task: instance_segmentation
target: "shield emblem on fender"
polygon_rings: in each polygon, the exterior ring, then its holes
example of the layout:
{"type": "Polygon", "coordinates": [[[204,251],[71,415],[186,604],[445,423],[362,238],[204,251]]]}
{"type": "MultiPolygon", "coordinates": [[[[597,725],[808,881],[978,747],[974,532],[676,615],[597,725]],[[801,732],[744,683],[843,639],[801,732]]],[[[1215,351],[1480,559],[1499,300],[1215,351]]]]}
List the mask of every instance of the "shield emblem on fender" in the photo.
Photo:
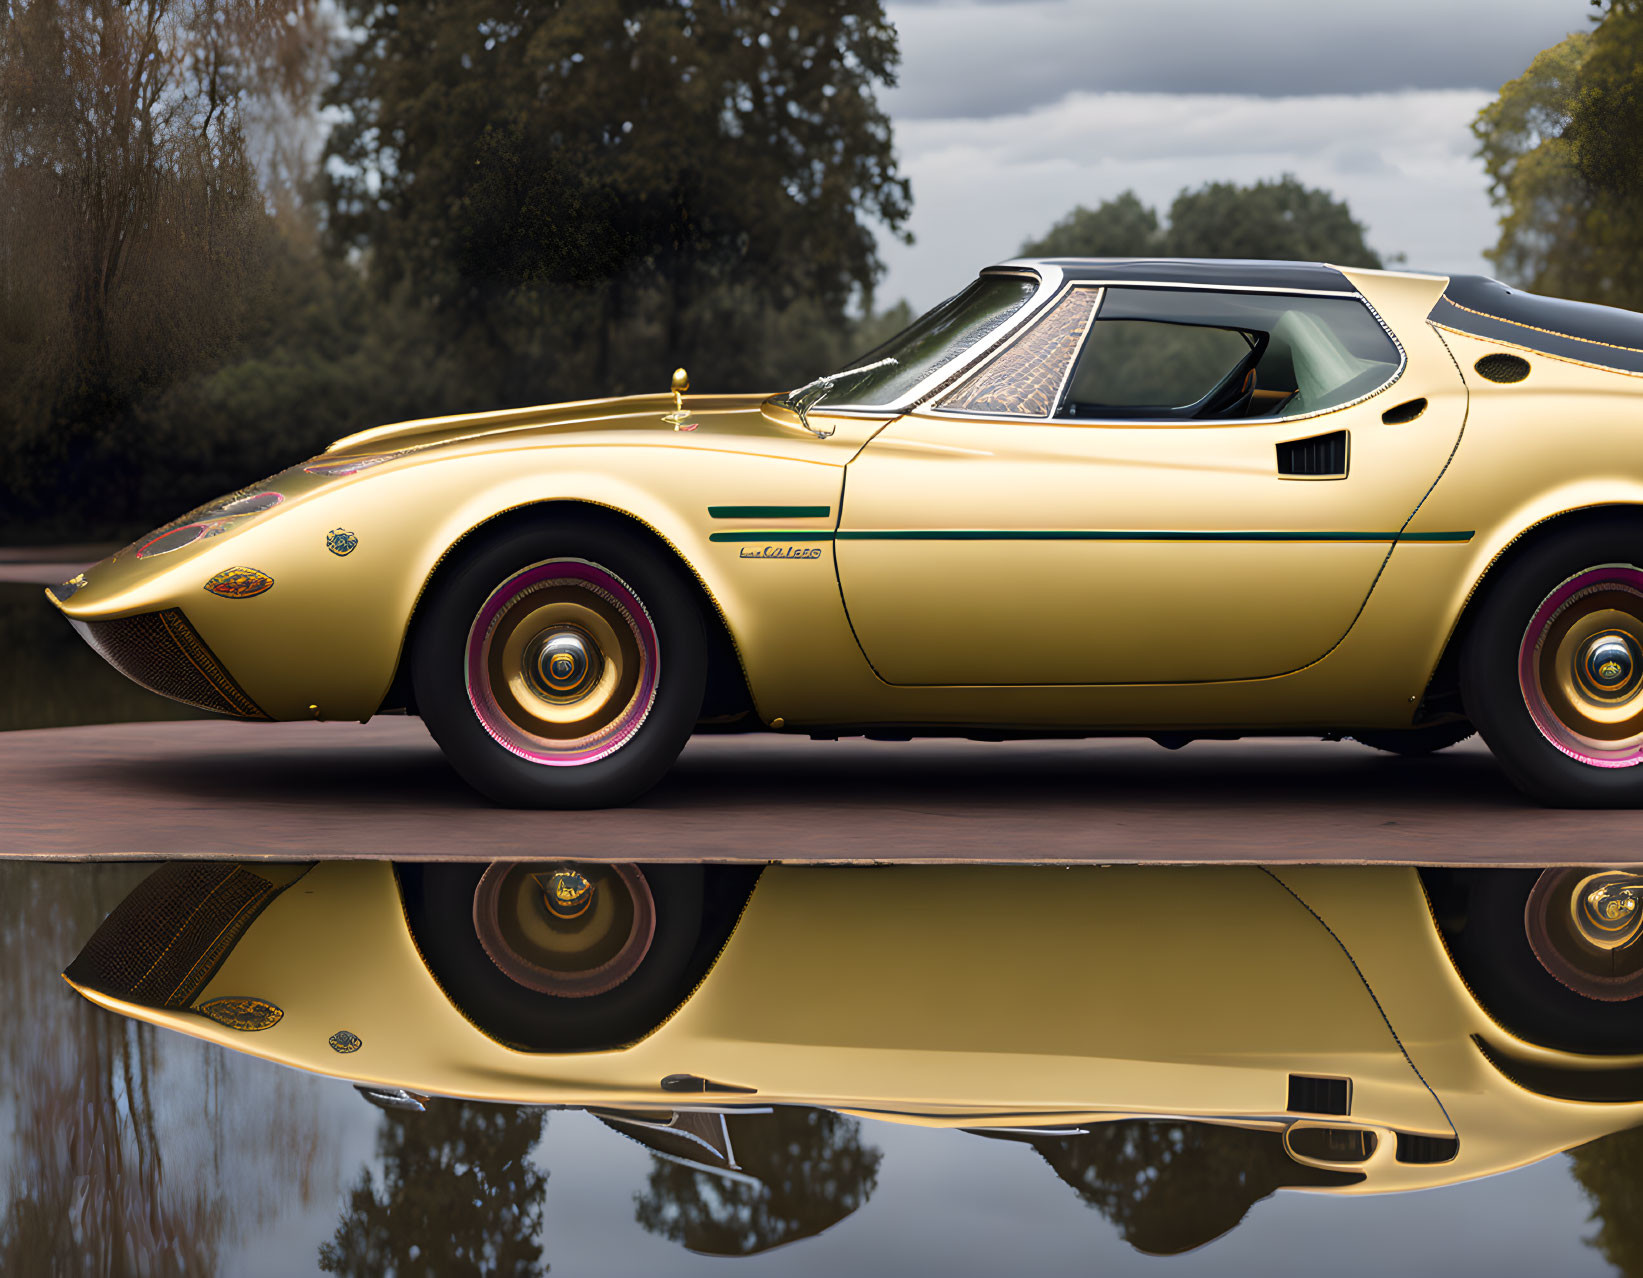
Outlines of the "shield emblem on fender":
{"type": "Polygon", "coordinates": [[[233,567],[218,573],[205,584],[206,590],[221,597],[239,599],[254,597],[270,589],[275,583],[271,577],[257,569],[245,567],[233,567]]]}

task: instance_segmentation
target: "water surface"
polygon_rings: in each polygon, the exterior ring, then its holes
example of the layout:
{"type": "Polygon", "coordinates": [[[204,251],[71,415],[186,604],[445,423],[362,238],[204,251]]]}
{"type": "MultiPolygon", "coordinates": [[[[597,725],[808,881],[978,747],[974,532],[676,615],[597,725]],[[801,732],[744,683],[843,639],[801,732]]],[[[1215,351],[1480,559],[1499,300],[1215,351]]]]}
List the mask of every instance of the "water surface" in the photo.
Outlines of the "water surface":
{"type": "Polygon", "coordinates": [[[348,1084],[301,1073],[103,1012],[75,994],[58,975],[106,913],[144,876],[148,866],[0,864],[0,1272],[26,1274],[438,1274],[771,1273],[829,1275],[910,1269],[951,1274],[1299,1274],[1472,1273],[1643,1274],[1643,1131],[1627,1131],[1501,1176],[1419,1192],[1346,1199],[1267,1187],[1263,1160],[1183,1122],[1119,1125],[1095,1141],[1021,1143],[793,1108],[742,1142],[742,1178],[721,1176],[661,1155],[584,1111],[434,1101],[426,1114],[387,1113],[367,1105],[348,1084]]]}

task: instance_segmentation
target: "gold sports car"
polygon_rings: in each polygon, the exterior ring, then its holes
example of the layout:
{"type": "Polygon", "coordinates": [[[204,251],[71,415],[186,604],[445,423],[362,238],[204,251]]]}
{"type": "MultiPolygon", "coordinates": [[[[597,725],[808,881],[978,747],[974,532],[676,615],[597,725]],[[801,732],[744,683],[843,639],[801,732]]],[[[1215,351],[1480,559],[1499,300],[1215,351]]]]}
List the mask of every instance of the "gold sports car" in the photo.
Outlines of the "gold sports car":
{"type": "Polygon", "coordinates": [[[1481,277],[1385,273],[1297,263],[1173,260],[1017,260],[995,267],[850,368],[771,397],[675,393],[407,422],[346,437],[315,458],[190,513],[49,593],[87,641],[133,680],[189,704],[250,719],[363,719],[394,708],[418,713],[461,775],[495,800],[515,805],[592,806],[625,803],[656,782],[696,729],[769,729],[832,737],[1145,735],[1172,744],[1197,736],[1342,733],[1397,752],[1438,750],[1477,729],[1516,784],[1551,804],[1636,805],[1643,795],[1643,315],[1527,295],[1481,277]]]}
{"type": "Polygon", "coordinates": [[[413,1106],[426,1095],[586,1107],[665,1129],[681,1114],[747,1114],[794,1104],[907,1123],[1034,1136],[1167,1117],[1258,1135],[1294,1186],[1348,1194],[1429,1187],[1505,1170],[1643,1121],[1643,875],[1614,869],[1419,872],[1404,867],[758,867],[544,863],[404,865],[331,861],[312,866],[179,863],[160,868],[111,913],[64,975],[97,1005],[240,1052],[354,1083],[382,1102],[413,1106]]]}

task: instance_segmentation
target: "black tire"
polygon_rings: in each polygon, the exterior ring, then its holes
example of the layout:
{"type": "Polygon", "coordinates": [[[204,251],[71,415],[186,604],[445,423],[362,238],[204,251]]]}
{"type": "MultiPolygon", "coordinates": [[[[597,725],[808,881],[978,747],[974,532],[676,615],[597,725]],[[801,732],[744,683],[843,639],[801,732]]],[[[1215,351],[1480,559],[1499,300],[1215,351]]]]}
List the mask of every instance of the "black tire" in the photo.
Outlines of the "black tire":
{"type": "Polygon", "coordinates": [[[645,793],[665,774],[687,742],[700,715],[707,674],[707,642],[698,604],[678,565],[635,530],[616,521],[553,512],[460,549],[419,612],[410,655],[411,678],[420,715],[452,766],[472,787],[501,805],[532,808],[588,808],[624,805],[645,793]],[[523,571],[545,562],[581,561],[613,577],[639,601],[659,649],[654,696],[632,735],[601,757],[572,766],[550,765],[525,758],[501,744],[482,722],[469,693],[466,673],[470,630],[495,590],[523,571]]]}
{"type": "Polygon", "coordinates": [[[1471,621],[1461,657],[1460,686],[1465,711],[1510,780],[1521,790],[1548,805],[1566,807],[1643,807],[1643,766],[1598,766],[1576,759],[1554,744],[1535,722],[1518,670],[1520,645],[1542,605],[1563,585],[1578,575],[1605,565],[1643,566],[1643,524],[1613,516],[1554,535],[1530,547],[1488,590],[1471,621]]]}
{"type": "Polygon", "coordinates": [[[1534,1044],[1574,1052],[1604,1054],[1643,1053],[1643,1000],[1610,1003],[1582,996],[1554,977],[1536,957],[1525,924],[1525,912],[1539,869],[1463,871],[1454,876],[1463,887],[1462,914],[1444,934],[1459,972],[1485,1011],[1508,1031],[1534,1044]]]}
{"type": "Polygon", "coordinates": [[[517,1050],[551,1052],[604,1050],[635,1042],[656,1028],[680,1005],[700,981],[726,942],[758,875],[758,867],[706,867],[686,864],[636,866],[648,884],[655,906],[655,931],[648,952],[632,975],[614,989],[589,997],[562,998],[528,989],[505,976],[484,949],[473,922],[474,894],[487,865],[476,863],[397,864],[396,870],[408,925],[426,965],[452,1003],[485,1034],[517,1050]]]}
{"type": "Polygon", "coordinates": [[[1374,730],[1354,733],[1352,738],[1374,749],[1403,756],[1414,757],[1429,755],[1460,743],[1474,735],[1475,730],[1469,722],[1437,724],[1402,730],[1374,730]]]}
{"type": "Polygon", "coordinates": [[[681,988],[684,966],[700,935],[702,919],[702,866],[641,867],[655,902],[655,932],[648,953],[632,976],[614,990],[588,998],[558,998],[521,986],[505,976],[485,950],[472,921],[474,897],[485,863],[400,866],[398,871],[408,924],[424,961],[453,1004],[484,1032],[514,1048],[531,1051],[583,1051],[615,1046],[637,1039],[667,1016],[689,990],[681,988]]]}

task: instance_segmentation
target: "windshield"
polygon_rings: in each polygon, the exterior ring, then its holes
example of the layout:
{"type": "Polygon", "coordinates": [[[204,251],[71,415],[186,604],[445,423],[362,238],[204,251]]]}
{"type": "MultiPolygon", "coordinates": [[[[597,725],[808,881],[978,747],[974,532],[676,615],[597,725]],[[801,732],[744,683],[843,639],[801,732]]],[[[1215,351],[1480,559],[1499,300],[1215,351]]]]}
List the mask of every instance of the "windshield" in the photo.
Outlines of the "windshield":
{"type": "MultiPolygon", "coordinates": [[[[822,393],[806,399],[807,408],[829,399],[842,405],[881,406],[897,403],[939,366],[975,347],[1020,310],[1039,286],[1035,278],[1016,275],[987,275],[928,312],[888,342],[847,365],[845,370],[810,384],[822,393]]],[[[801,391],[794,391],[788,398],[797,398],[801,391]]]]}

